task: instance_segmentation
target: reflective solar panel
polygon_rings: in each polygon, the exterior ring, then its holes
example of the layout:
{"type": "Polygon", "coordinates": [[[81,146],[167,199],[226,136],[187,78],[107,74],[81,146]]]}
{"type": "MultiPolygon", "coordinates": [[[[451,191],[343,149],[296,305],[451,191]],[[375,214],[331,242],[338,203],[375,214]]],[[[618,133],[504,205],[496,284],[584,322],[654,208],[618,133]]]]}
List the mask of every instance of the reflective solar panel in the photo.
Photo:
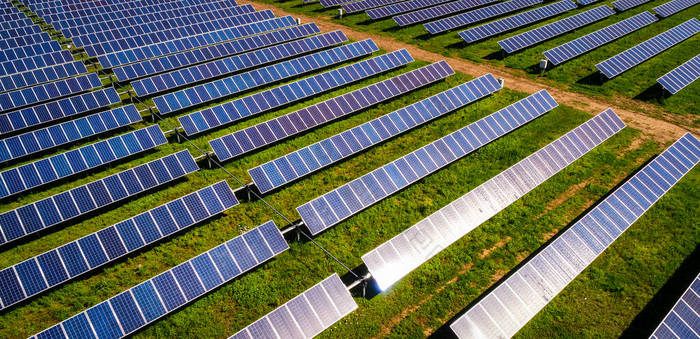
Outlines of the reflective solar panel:
{"type": "Polygon", "coordinates": [[[363,0],[341,5],[343,9],[346,13],[354,13],[363,11],[368,9],[387,5],[399,2],[402,0],[363,0]]]}
{"type": "Polygon", "coordinates": [[[648,2],[652,0],[618,0],[612,2],[613,7],[619,11],[624,11],[640,5],[648,2]]]}
{"type": "Polygon", "coordinates": [[[526,26],[547,18],[558,15],[567,11],[577,8],[576,4],[569,0],[563,0],[561,1],[520,13],[516,15],[491,22],[483,25],[468,29],[459,33],[460,37],[468,43],[472,43],[493,36],[521,27],[526,26]]]}
{"type": "Polygon", "coordinates": [[[499,3],[467,12],[443,19],[424,24],[424,26],[430,34],[438,34],[456,28],[469,25],[519,10],[542,3],[542,0],[511,0],[499,3]]]}
{"type": "Polygon", "coordinates": [[[675,94],[692,83],[700,77],[700,54],[657,79],[657,82],[661,84],[664,88],[672,94],[675,94]]]}
{"type": "Polygon", "coordinates": [[[5,61],[0,64],[0,76],[9,75],[45,67],[74,61],[71,52],[66,50],[62,50],[28,57],[5,61]]]}
{"type": "Polygon", "coordinates": [[[137,130],[59,154],[0,172],[0,198],[4,198],[72,175],[90,169],[118,160],[122,159],[166,143],[167,139],[157,124],[149,127],[137,130]]]}
{"type": "MultiPolygon", "coordinates": [[[[238,204],[231,189],[224,180],[139,215],[66,244],[62,246],[3,270],[0,278],[4,286],[23,285],[25,293],[14,295],[0,292],[0,299],[5,307],[36,295],[52,287],[66,282],[80,275],[112,262],[158,240],[165,238],[169,234],[216,215],[238,204]],[[42,279],[41,274],[35,278],[23,275],[20,268],[25,266],[31,267],[36,271],[40,271],[44,277],[53,276],[61,279],[42,279]],[[58,264],[51,268],[43,262],[41,258],[52,258],[58,264]],[[35,288],[27,289],[34,284],[35,288]]],[[[188,301],[195,298],[189,292],[194,292],[197,286],[188,284],[194,281],[180,279],[193,276],[195,281],[199,280],[197,274],[180,271],[189,267],[192,262],[188,261],[154,278],[157,291],[161,292],[159,277],[175,272],[174,276],[182,289],[187,289],[188,301]]],[[[168,312],[173,310],[168,303],[166,295],[160,294],[168,312]]],[[[104,303],[115,302],[113,298],[104,303]]],[[[90,314],[93,308],[86,311],[90,314]]],[[[120,308],[113,304],[113,308],[120,308]]]]}
{"type": "Polygon", "coordinates": [[[0,93],[0,112],[2,112],[42,102],[51,100],[101,87],[102,83],[96,73],[90,73],[88,74],[47,83],[40,85],[4,93],[0,93]]]}
{"type": "Polygon", "coordinates": [[[613,9],[605,5],[603,5],[563,19],[531,30],[497,42],[507,53],[512,53],[534,45],[538,44],[554,37],[559,36],[615,14],[613,9]]]}
{"type": "Polygon", "coordinates": [[[375,20],[392,16],[398,14],[413,11],[419,9],[436,5],[451,1],[449,0],[409,0],[378,8],[375,8],[367,10],[366,13],[371,19],[375,20]]]}
{"type": "Polygon", "coordinates": [[[5,39],[0,39],[0,49],[4,50],[9,49],[20,47],[28,45],[33,45],[38,43],[50,41],[51,37],[45,32],[44,32],[23,36],[5,39]]]}
{"type": "Polygon", "coordinates": [[[644,12],[616,23],[546,51],[542,53],[552,64],[557,65],[574,58],[631,33],[651,24],[659,20],[654,15],[648,12],[644,12]]]}
{"type": "Polygon", "coordinates": [[[700,141],[691,135],[687,134],[649,163],[641,170],[579,219],[576,223],[557,237],[484,297],[475,304],[463,315],[449,326],[459,338],[499,338],[512,336],[543,308],[618,237],[639,218],[686,174],[697,164],[700,156],[700,141]]]}
{"type": "Polygon", "coordinates": [[[28,235],[76,218],[86,214],[173,181],[199,169],[189,151],[184,150],[126,170],[35,202],[0,214],[0,233],[3,237],[0,242],[2,244],[19,239],[28,235]]]}
{"type": "Polygon", "coordinates": [[[676,13],[680,12],[697,4],[700,3],[700,0],[673,0],[653,8],[654,12],[658,15],[665,18],[670,16],[676,13]]]}
{"type": "Polygon", "coordinates": [[[363,256],[362,259],[380,288],[384,290],[421,265],[450,245],[528,193],[622,129],[626,126],[613,111],[608,109],[536,152],[472,190],[363,256]]]}
{"type": "Polygon", "coordinates": [[[11,49],[4,50],[0,48],[0,62],[4,62],[10,60],[14,60],[58,51],[62,51],[60,44],[56,41],[52,40],[52,41],[45,42],[28,46],[19,47],[11,49]]]}
{"type": "Polygon", "coordinates": [[[313,338],[356,309],[357,305],[338,275],[334,274],[304,292],[230,337],[232,339],[275,338],[313,338]]]}
{"type": "Polygon", "coordinates": [[[24,27],[17,27],[8,29],[4,29],[0,28],[0,39],[7,39],[21,36],[34,34],[42,32],[41,28],[36,25],[29,25],[24,27]]]}
{"type": "Polygon", "coordinates": [[[658,339],[695,338],[700,337],[700,274],[695,279],[685,291],[673,307],[649,338],[658,339]]]}
{"type": "Polygon", "coordinates": [[[700,32],[700,20],[693,18],[689,20],[616,55],[597,64],[596,68],[609,79],[614,77],[634,67],[664,51],[676,45],[700,32]]]}
{"type": "Polygon", "coordinates": [[[381,82],[342,95],[288,114],[210,141],[210,145],[220,160],[227,160],[266,146],[270,144],[336,119],[343,117],[428,84],[442,79],[454,73],[450,66],[446,62],[441,61],[410,72],[405,73],[381,82]]]}
{"type": "Polygon", "coordinates": [[[318,234],[392,194],[398,191],[515,129],[544,114],[558,105],[546,91],[542,90],[522,100],[412,152],[298,207],[297,211],[306,226],[314,235],[318,234]]]}
{"type": "Polygon", "coordinates": [[[256,186],[260,192],[265,193],[287,184],[333,163],[374,146],[431,120],[461,108],[477,100],[487,96],[501,89],[501,85],[490,73],[452,88],[350,129],[251,169],[248,171],[256,186]],[[323,155],[324,148],[326,154],[335,156],[330,158],[326,156],[315,156],[314,153],[323,155]]]}
{"type": "Polygon", "coordinates": [[[10,91],[39,84],[66,78],[86,73],[88,72],[84,63],[79,61],[70,62],[46,67],[0,77],[0,92],[10,91]]]}
{"type": "Polygon", "coordinates": [[[393,20],[400,26],[406,26],[421,22],[474,8],[498,1],[499,0],[460,0],[451,2],[440,5],[400,15],[393,17],[393,20]]]}
{"type": "Polygon", "coordinates": [[[24,27],[34,25],[33,21],[31,19],[27,18],[22,18],[17,20],[11,21],[4,21],[0,22],[0,28],[4,30],[7,30],[19,27],[24,27]]]}

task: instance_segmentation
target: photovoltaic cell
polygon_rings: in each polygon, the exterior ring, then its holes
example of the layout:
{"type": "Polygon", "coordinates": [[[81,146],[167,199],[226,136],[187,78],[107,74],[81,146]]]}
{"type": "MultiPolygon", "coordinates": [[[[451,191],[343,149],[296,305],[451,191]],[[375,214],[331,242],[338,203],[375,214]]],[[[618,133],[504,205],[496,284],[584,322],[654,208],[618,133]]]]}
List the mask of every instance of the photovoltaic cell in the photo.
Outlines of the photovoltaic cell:
{"type": "MultiPolygon", "coordinates": [[[[52,52],[5,61],[0,63],[0,76],[4,76],[14,74],[45,67],[74,61],[71,52],[67,50],[59,50],[61,51],[52,52]]],[[[0,35],[9,34],[8,31],[0,31],[0,35]]],[[[34,28],[39,26],[30,26],[34,28]]]]}
{"type": "Polygon", "coordinates": [[[653,8],[654,12],[658,15],[665,18],[670,16],[676,13],[680,12],[697,4],[700,3],[700,0],[673,0],[653,8]]]}
{"type": "Polygon", "coordinates": [[[320,0],[320,4],[325,8],[337,6],[342,4],[349,3],[353,2],[355,0],[320,0]]]}
{"type": "Polygon", "coordinates": [[[686,134],[588,212],[573,225],[556,238],[472,307],[449,326],[459,338],[494,338],[509,337],[515,334],[570,282],[592,262],[686,174],[695,166],[700,158],[700,141],[690,134],[686,134]],[[490,320],[502,318],[504,314],[519,315],[508,322],[490,320]],[[499,304],[504,305],[505,310],[501,311],[493,306],[499,304]]]}
{"type": "Polygon", "coordinates": [[[430,34],[438,34],[456,28],[469,25],[516,11],[542,3],[542,0],[511,0],[499,3],[467,12],[443,19],[424,24],[424,26],[430,34]]]}
{"type": "Polygon", "coordinates": [[[399,2],[402,0],[362,0],[342,5],[343,10],[347,13],[354,13],[363,11],[368,9],[383,6],[399,2]]]}
{"type": "Polygon", "coordinates": [[[95,72],[88,74],[56,81],[36,86],[0,94],[0,111],[2,112],[42,102],[51,100],[97,88],[102,86],[101,81],[95,72]]]}
{"type": "Polygon", "coordinates": [[[50,36],[45,32],[40,32],[42,33],[33,34],[25,36],[3,39],[0,40],[0,49],[5,50],[39,43],[46,42],[51,40],[50,36]]]}
{"type": "Polygon", "coordinates": [[[498,1],[496,0],[457,0],[459,1],[450,2],[440,5],[400,15],[393,17],[393,20],[400,26],[406,26],[421,22],[456,13],[498,1]]]}
{"type": "Polygon", "coordinates": [[[421,265],[450,245],[528,193],[622,129],[626,125],[609,109],[600,114],[472,190],[363,256],[362,258],[379,287],[384,290],[421,265]],[[562,160],[555,162],[556,157],[562,160]]]}
{"type": "Polygon", "coordinates": [[[333,226],[343,220],[464,156],[469,153],[544,114],[558,105],[546,91],[542,90],[522,100],[410,153],[298,207],[297,210],[307,228],[315,235],[333,226]]]}
{"type": "Polygon", "coordinates": [[[611,3],[615,9],[621,12],[651,1],[652,0],[618,0],[611,3]]]}
{"type": "Polygon", "coordinates": [[[436,5],[444,3],[450,0],[409,0],[382,7],[370,9],[365,12],[371,19],[375,20],[392,16],[397,14],[414,11],[419,9],[436,5]]]}
{"type": "Polygon", "coordinates": [[[4,50],[0,49],[0,62],[6,62],[4,61],[14,60],[45,54],[62,50],[60,44],[54,40],[49,41],[41,43],[28,46],[19,47],[11,49],[4,50]]]}
{"type": "Polygon", "coordinates": [[[24,72],[0,77],[0,92],[10,91],[39,84],[66,78],[81,74],[88,73],[84,63],[80,61],[74,61],[67,63],[45,67],[24,72]]]}
{"type": "Polygon", "coordinates": [[[657,80],[663,87],[672,94],[675,94],[687,86],[691,84],[700,77],[700,54],[667,73],[658,79],[657,80]]]}
{"type": "Polygon", "coordinates": [[[656,339],[687,338],[700,337],[700,276],[699,274],[681,296],[673,307],[653,333],[649,338],[656,339]]]}

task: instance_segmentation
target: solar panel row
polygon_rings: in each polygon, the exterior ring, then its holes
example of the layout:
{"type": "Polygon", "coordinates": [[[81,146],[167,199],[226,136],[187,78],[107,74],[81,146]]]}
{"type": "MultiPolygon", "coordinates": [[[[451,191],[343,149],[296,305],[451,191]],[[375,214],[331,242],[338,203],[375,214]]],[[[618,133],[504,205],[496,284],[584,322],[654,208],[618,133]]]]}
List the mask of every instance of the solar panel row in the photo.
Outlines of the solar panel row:
{"type": "Polygon", "coordinates": [[[356,0],[319,0],[320,4],[325,8],[337,6],[342,4],[349,3],[354,1],[356,0]]]}
{"type": "MultiPolygon", "coordinates": [[[[315,23],[311,23],[302,25],[290,27],[279,30],[227,42],[220,43],[201,48],[165,56],[119,67],[113,69],[113,71],[119,81],[123,82],[160,73],[217,59],[285,42],[320,33],[320,30],[315,23]]],[[[279,46],[288,46],[288,44],[283,44],[279,46]]]]}
{"type": "Polygon", "coordinates": [[[34,24],[32,20],[28,18],[22,18],[24,19],[20,19],[12,21],[4,21],[0,22],[0,28],[4,30],[7,30],[19,27],[23,27],[30,26],[34,24]]]}
{"type": "Polygon", "coordinates": [[[0,94],[0,111],[5,111],[22,107],[71,95],[101,87],[102,83],[96,73],[90,73],[88,74],[47,83],[40,85],[0,94]]]}
{"type": "Polygon", "coordinates": [[[576,4],[569,0],[563,0],[561,1],[520,13],[516,15],[491,22],[483,25],[468,29],[459,33],[460,37],[468,43],[472,43],[493,36],[521,27],[529,25],[541,20],[558,15],[567,11],[577,8],[576,4]]]}
{"type": "Polygon", "coordinates": [[[358,307],[351,295],[337,274],[334,274],[304,292],[230,337],[232,339],[277,338],[313,338],[353,311],[358,307]]]}
{"type": "Polygon", "coordinates": [[[512,53],[540,43],[544,41],[577,29],[615,14],[614,10],[606,5],[603,5],[589,10],[540,27],[531,30],[511,37],[498,42],[502,49],[508,53],[512,53]]]}
{"type": "Polygon", "coordinates": [[[361,257],[380,288],[384,290],[462,237],[534,189],[625,127],[624,123],[612,111],[608,109],[492,178],[447,205],[361,257]]]}
{"type": "Polygon", "coordinates": [[[8,75],[45,67],[69,62],[74,60],[70,51],[63,50],[29,57],[5,61],[0,64],[0,76],[8,75]]]}
{"type": "Polygon", "coordinates": [[[354,13],[363,11],[372,8],[384,6],[395,3],[401,0],[361,0],[358,1],[342,5],[343,10],[348,13],[354,13]]]}
{"type": "Polygon", "coordinates": [[[123,221],[29,259],[0,271],[0,286],[6,287],[0,291],[0,300],[3,308],[13,305],[101,266],[105,265],[183,229],[216,215],[238,204],[233,192],[224,180],[123,221]]]}
{"type": "Polygon", "coordinates": [[[0,39],[7,39],[11,38],[39,33],[42,31],[40,27],[36,25],[28,25],[28,26],[5,29],[0,28],[0,39]]]}
{"type": "Polygon", "coordinates": [[[365,12],[371,19],[375,20],[392,16],[398,14],[413,11],[419,9],[436,5],[451,1],[449,0],[409,0],[382,7],[370,9],[365,12]]]}
{"type": "Polygon", "coordinates": [[[20,158],[80,140],[120,128],[143,120],[134,105],[129,105],[69,121],[4,139],[0,139],[0,163],[20,158]]]}
{"type": "Polygon", "coordinates": [[[26,18],[26,15],[22,13],[12,13],[10,14],[6,14],[0,15],[0,21],[11,21],[18,20],[26,18]]]}
{"type": "Polygon", "coordinates": [[[189,151],[184,150],[129,169],[49,197],[0,214],[0,232],[3,236],[0,243],[4,244],[70,220],[83,216],[88,213],[162,185],[182,177],[199,169],[189,151]]]}
{"type": "Polygon", "coordinates": [[[323,124],[396,97],[433,82],[443,79],[455,72],[443,61],[424,67],[363,88],[282,116],[210,141],[210,145],[219,159],[224,160],[261,148],[288,137],[316,127],[323,124]]]}
{"type": "MultiPolygon", "coordinates": [[[[356,63],[278,87],[241,98],[227,103],[209,108],[183,116],[178,119],[186,134],[192,135],[230,123],[305,98],[336,88],[344,86],[356,81],[402,66],[414,60],[405,50],[400,50],[356,63]]],[[[371,40],[364,41],[373,44],[371,40]]]]}
{"type": "Polygon", "coordinates": [[[455,13],[482,6],[490,3],[497,2],[497,0],[457,0],[459,1],[450,2],[440,5],[400,15],[393,17],[393,20],[400,26],[406,26],[455,13]]]}
{"type": "Polygon", "coordinates": [[[5,50],[24,46],[37,44],[42,42],[46,42],[51,40],[50,36],[45,32],[23,36],[5,39],[0,40],[0,49],[5,50]]]}
{"type": "Polygon", "coordinates": [[[6,76],[0,77],[0,92],[5,92],[49,82],[74,76],[88,72],[84,63],[80,61],[70,62],[46,67],[6,76]]]}
{"type": "Polygon", "coordinates": [[[684,292],[676,303],[649,338],[656,339],[687,338],[700,337],[700,276],[699,274],[684,292]]]}
{"type": "MultiPolygon", "coordinates": [[[[209,62],[138,80],[131,83],[137,96],[142,97],[207,80],[246,69],[253,68],[328,47],[347,41],[347,37],[340,31],[336,31],[263,49],[219,59],[209,62]]],[[[249,88],[226,88],[229,90],[223,90],[225,83],[241,79],[252,87],[262,85],[262,79],[256,81],[248,79],[248,75],[254,79],[269,71],[264,68],[259,68],[250,72],[189,88],[184,91],[195,91],[199,92],[201,88],[219,87],[220,96],[229,95],[249,88]]],[[[333,54],[343,56],[345,51],[352,57],[358,57],[350,52],[355,44],[327,51],[305,56],[279,64],[286,68],[288,63],[309,66],[308,70],[304,68],[297,73],[289,73],[289,77],[313,70],[328,66],[330,64],[319,64],[316,68],[305,64],[333,54]]],[[[179,96],[178,92],[174,92],[173,96],[179,96]]],[[[341,57],[337,62],[345,61],[341,57]]],[[[215,94],[210,94],[214,100],[215,94]]],[[[267,67],[281,67],[277,65],[267,67]]],[[[280,80],[281,78],[272,81],[280,80]]]]}
{"type": "Polygon", "coordinates": [[[490,73],[385,115],[303,148],[251,169],[248,171],[256,186],[260,192],[265,193],[291,182],[351,155],[360,152],[436,118],[463,107],[470,103],[487,96],[501,89],[501,85],[490,73]]]}
{"type": "Polygon", "coordinates": [[[676,45],[700,32],[700,20],[693,18],[685,22],[651,38],[637,45],[618,54],[599,63],[595,66],[600,72],[610,79],[620,74],[666,50],[676,45]]]}
{"type": "Polygon", "coordinates": [[[584,215],[572,226],[530,259],[453,323],[449,327],[461,338],[499,338],[512,336],[521,328],[595,259],[685,175],[696,165],[700,157],[700,141],[688,133],[653,160],[595,207],[584,215]]]}
{"type": "Polygon", "coordinates": [[[41,16],[46,16],[52,14],[63,14],[80,17],[85,16],[95,16],[104,13],[114,13],[125,16],[135,13],[139,13],[156,12],[181,6],[182,2],[158,1],[134,1],[132,2],[110,3],[100,2],[102,3],[91,3],[87,2],[77,3],[54,3],[53,5],[39,6],[30,3],[30,8],[36,13],[41,16]]]}
{"type": "Polygon", "coordinates": [[[651,1],[652,0],[616,0],[611,3],[615,9],[621,12],[651,1]]]}
{"type": "Polygon", "coordinates": [[[670,16],[676,13],[680,12],[697,4],[700,3],[700,0],[673,0],[653,8],[654,12],[658,15],[665,18],[670,16]]]}
{"type": "Polygon", "coordinates": [[[310,201],[298,207],[297,210],[306,226],[314,235],[318,234],[351,216],[469,153],[546,113],[558,105],[548,93],[543,90],[425,146],[344,185],[310,201]]]}
{"type": "Polygon", "coordinates": [[[656,80],[668,91],[672,94],[675,94],[687,86],[691,84],[700,77],[700,54],[699,54],[656,80]]]}
{"type": "Polygon", "coordinates": [[[0,172],[0,198],[10,196],[72,175],[90,169],[133,155],[166,143],[167,141],[163,133],[157,125],[156,125],[134,131],[91,144],[17,167],[0,172]]]}
{"type": "Polygon", "coordinates": [[[4,62],[38,55],[45,54],[62,50],[60,45],[57,41],[54,40],[50,41],[37,44],[10,49],[0,49],[0,62],[4,62]]]}
{"type": "Polygon", "coordinates": [[[578,3],[582,5],[589,5],[596,2],[601,1],[599,0],[577,0],[578,3]]]}
{"type": "Polygon", "coordinates": [[[557,65],[581,55],[651,24],[659,20],[652,14],[646,11],[581,37],[549,50],[542,53],[552,64],[557,65]]]}
{"type": "Polygon", "coordinates": [[[424,26],[430,34],[438,34],[456,28],[469,25],[519,10],[542,3],[542,0],[511,0],[484,7],[443,19],[424,24],[424,26]]]}

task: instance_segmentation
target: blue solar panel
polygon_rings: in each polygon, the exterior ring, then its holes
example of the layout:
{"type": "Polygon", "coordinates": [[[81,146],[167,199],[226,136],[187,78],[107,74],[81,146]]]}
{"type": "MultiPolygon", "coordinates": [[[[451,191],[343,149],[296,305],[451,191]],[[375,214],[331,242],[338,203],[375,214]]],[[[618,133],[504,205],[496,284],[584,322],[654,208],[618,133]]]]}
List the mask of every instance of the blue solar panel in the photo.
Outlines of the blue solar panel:
{"type": "Polygon", "coordinates": [[[7,39],[17,37],[34,34],[42,32],[41,28],[36,25],[30,25],[22,27],[16,27],[8,29],[4,29],[0,28],[0,39],[7,39]]]}
{"type": "Polygon", "coordinates": [[[47,101],[97,88],[102,86],[101,81],[95,72],[89,74],[65,79],[19,90],[0,94],[0,112],[6,111],[42,102],[47,101]]]}
{"type": "Polygon", "coordinates": [[[469,25],[519,10],[542,3],[542,0],[511,0],[499,3],[467,12],[443,19],[424,24],[424,26],[430,34],[436,34],[463,26],[469,25]]]}
{"type": "MultiPolygon", "coordinates": [[[[141,62],[114,68],[113,70],[119,81],[123,82],[205,62],[228,56],[261,48],[319,33],[321,31],[315,23],[308,24],[286,28],[245,38],[208,46],[199,49],[191,50],[141,62]]],[[[286,44],[280,46],[288,46],[286,44]]]]}
{"type": "Polygon", "coordinates": [[[459,33],[460,37],[468,43],[472,43],[492,36],[498,35],[504,32],[532,24],[543,19],[558,15],[567,11],[577,8],[576,4],[569,0],[563,0],[558,2],[517,14],[513,16],[498,20],[460,32],[459,33]]]}
{"type": "MultiPolygon", "coordinates": [[[[71,338],[69,329],[73,328],[76,321],[81,321],[85,330],[92,336],[99,336],[99,329],[106,328],[98,324],[113,323],[110,327],[114,332],[109,338],[119,338],[130,334],[142,327],[168,314],[224,284],[246,273],[250,268],[258,266],[288,249],[288,245],[274,223],[270,221],[224,243],[146,281],[40,333],[35,337],[40,338],[45,334],[58,334],[57,338],[71,338]],[[241,266],[242,257],[254,257],[253,266],[246,269],[241,266]]],[[[332,289],[329,293],[336,292],[332,289]]]]}
{"type": "Polygon", "coordinates": [[[0,214],[0,230],[4,238],[0,239],[0,244],[7,243],[78,217],[85,214],[134,196],[182,177],[199,169],[188,150],[184,150],[109,176],[49,197],[39,201],[0,214]]]}
{"type": "Polygon", "coordinates": [[[389,17],[398,14],[413,11],[418,9],[432,6],[451,1],[449,0],[410,0],[406,1],[397,3],[387,6],[367,10],[366,13],[370,18],[374,20],[389,17]]]}
{"type": "Polygon", "coordinates": [[[0,92],[10,91],[39,84],[66,78],[86,73],[88,72],[84,63],[80,61],[71,62],[47,67],[0,77],[0,92]]]}
{"type": "Polygon", "coordinates": [[[393,20],[400,26],[405,26],[432,19],[463,11],[481,6],[498,1],[499,0],[459,0],[456,1],[408,13],[393,17],[393,20]]]}
{"type": "Polygon", "coordinates": [[[700,275],[698,275],[682,295],[670,311],[655,330],[650,337],[654,339],[689,338],[700,337],[700,275]]]}
{"type": "Polygon", "coordinates": [[[501,85],[490,73],[455,87],[340,133],[309,146],[302,148],[264,164],[253,168],[248,171],[256,186],[260,192],[265,193],[289,183],[340,160],[367,149],[427,122],[461,108],[477,100],[487,96],[501,89],[501,85]],[[319,157],[314,155],[314,151],[322,153],[325,148],[326,154],[337,155],[333,159],[326,157],[319,157]]]}
{"type": "Polygon", "coordinates": [[[658,15],[665,18],[670,16],[683,10],[691,7],[699,3],[700,3],[700,0],[673,0],[653,8],[654,12],[658,15]]]}
{"type": "Polygon", "coordinates": [[[220,213],[238,204],[233,192],[224,180],[138,215],[66,244],[3,270],[0,274],[0,286],[23,285],[36,284],[35,288],[29,289],[25,288],[25,293],[14,294],[0,292],[0,299],[4,308],[27,299],[52,287],[66,282],[80,275],[112,262],[158,240],[162,240],[172,233],[179,231],[220,213]],[[52,276],[56,279],[43,279],[41,275],[31,276],[14,273],[24,266],[34,267],[42,272],[44,277],[52,276]],[[58,265],[50,266],[42,262],[42,258],[54,258],[58,265]]]}
{"type": "Polygon", "coordinates": [[[0,22],[14,21],[17,20],[25,19],[26,17],[26,15],[22,13],[13,13],[9,14],[6,14],[0,15],[0,22]]]}
{"type": "Polygon", "coordinates": [[[347,3],[350,3],[356,0],[319,0],[320,4],[325,8],[332,7],[347,3]]]}
{"type": "Polygon", "coordinates": [[[363,256],[362,259],[380,288],[384,290],[483,223],[524,196],[624,128],[625,124],[616,115],[612,110],[608,109],[590,120],[472,190],[363,256]]]}
{"type": "Polygon", "coordinates": [[[613,7],[619,11],[624,11],[640,5],[648,2],[652,0],[618,0],[612,2],[613,7]]]}
{"type": "Polygon", "coordinates": [[[577,29],[615,14],[614,9],[604,5],[589,10],[563,19],[531,30],[497,42],[507,53],[512,53],[540,43],[544,41],[577,29]]]}
{"type": "Polygon", "coordinates": [[[577,0],[578,3],[582,5],[589,5],[596,2],[601,1],[599,0],[577,0]]]}
{"type": "Polygon", "coordinates": [[[227,160],[266,146],[294,135],[367,108],[381,102],[386,101],[426,85],[443,79],[455,72],[443,61],[424,67],[342,95],[288,114],[210,141],[210,145],[220,160],[227,160]]]}
{"type": "Polygon", "coordinates": [[[400,0],[363,0],[341,5],[343,9],[346,13],[351,13],[360,12],[372,8],[384,6],[402,1],[400,0]]]}
{"type": "Polygon", "coordinates": [[[3,30],[8,30],[13,29],[19,27],[24,27],[34,25],[33,21],[31,19],[27,18],[17,19],[19,20],[9,21],[4,21],[0,22],[0,28],[3,30]]]}
{"type": "Polygon", "coordinates": [[[14,60],[53,52],[60,51],[62,50],[60,45],[57,41],[53,41],[45,42],[28,46],[19,47],[11,49],[3,50],[0,49],[0,62],[5,62],[10,60],[14,60]]]}
{"type": "Polygon", "coordinates": [[[620,74],[666,50],[676,45],[700,32],[700,20],[693,18],[689,20],[616,55],[597,64],[596,68],[609,79],[614,77],[620,74]]]}
{"type": "Polygon", "coordinates": [[[306,226],[314,235],[318,234],[375,203],[483,146],[517,128],[546,113],[558,105],[546,91],[542,90],[501,110],[408,154],[300,206],[297,210],[306,226]]]}
{"type": "Polygon", "coordinates": [[[109,163],[158,146],[168,142],[158,125],[148,127],[85,146],[44,159],[0,172],[0,198],[10,196],[72,175],[90,169],[109,163]]]}
{"type": "MultiPolygon", "coordinates": [[[[547,245],[494,289],[482,298],[463,315],[458,318],[450,327],[459,337],[471,337],[477,333],[484,338],[511,337],[544,307],[591,263],[687,173],[697,164],[700,157],[700,141],[691,135],[686,134],[660,155],[654,159],[596,206],[585,214],[573,225],[547,245]],[[510,321],[503,321],[503,314],[515,315],[510,321]]],[[[687,328],[681,325],[678,329],[687,328]]]]}
{"type": "Polygon", "coordinates": [[[581,55],[651,24],[659,20],[654,15],[648,12],[644,12],[616,23],[551,49],[542,53],[552,64],[557,65],[581,55]]]}
{"type": "Polygon", "coordinates": [[[672,94],[675,94],[687,86],[691,84],[700,77],[700,54],[699,54],[656,80],[668,91],[672,94]]]}
{"type": "MultiPolygon", "coordinates": [[[[153,94],[218,77],[231,73],[260,66],[328,47],[349,40],[341,31],[336,31],[251,52],[217,60],[135,81],[131,83],[137,96],[141,97],[153,94]]],[[[232,82],[237,83],[241,77],[251,76],[255,78],[273,69],[287,68],[286,64],[315,60],[328,55],[330,51],[317,53],[312,56],[306,56],[290,61],[259,69],[243,74],[194,87],[194,92],[199,92],[198,88],[207,87],[226,88],[226,90],[218,90],[220,95],[232,94],[236,92],[236,88],[227,88],[226,84],[232,82]]],[[[347,49],[354,45],[339,48],[349,53],[348,58],[359,56],[347,49]]],[[[306,65],[310,70],[328,66],[321,63],[316,67],[306,65]]],[[[295,74],[289,74],[288,77],[300,74],[308,70],[304,69],[295,74]]],[[[211,100],[217,99],[210,92],[211,100]]],[[[333,49],[341,56],[344,54],[333,49]]],[[[271,80],[278,81],[282,77],[271,80]]],[[[345,61],[340,58],[337,62],[345,61]]],[[[178,96],[177,92],[172,96],[178,96]]]]}
{"type": "Polygon", "coordinates": [[[24,46],[37,44],[43,42],[51,41],[51,37],[45,32],[38,33],[24,36],[5,39],[0,40],[0,49],[5,50],[24,46]]]}
{"type": "Polygon", "coordinates": [[[66,50],[58,51],[18,59],[5,61],[0,64],[0,76],[18,73],[26,71],[45,67],[64,63],[74,61],[71,52],[66,50]]]}

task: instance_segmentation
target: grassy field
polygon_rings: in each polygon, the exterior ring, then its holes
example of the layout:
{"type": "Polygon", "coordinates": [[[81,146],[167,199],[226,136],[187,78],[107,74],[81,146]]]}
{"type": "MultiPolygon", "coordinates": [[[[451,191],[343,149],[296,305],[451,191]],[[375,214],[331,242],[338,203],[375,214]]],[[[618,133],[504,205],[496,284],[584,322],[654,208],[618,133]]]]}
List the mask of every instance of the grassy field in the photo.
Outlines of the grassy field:
{"type": "MultiPolygon", "coordinates": [[[[640,131],[627,128],[413,272],[386,292],[370,298],[356,298],[360,308],[324,333],[322,337],[423,337],[437,330],[508,271],[665,146],[641,138],[640,131]]],[[[616,336],[623,332],[700,241],[700,228],[698,223],[700,171],[693,171],[610,248],[521,332],[522,336],[574,335],[582,332],[591,337],[616,336]]],[[[360,256],[591,117],[588,113],[561,106],[535,121],[473,153],[318,236],[316,240],[352,268],[361,264],[360,256]]],[[[249,229],[272,218],[282,227],[282,220],[259,202],[242,203],[220,216],[79,279],[61,286],[0,315],[0,338],[22,337],[38,332],[249,229]]],[[[332,273],[346,273],[309,242],[292,242],[290,251],[139,332],[136,337],[224,337],[232,334],[332,273]]],[[[267,196],[268,201],[292,220],[299,218],[293,208],[327,191],[526,96],[522,93],[505,90],[306,178],[267,196]]],[[[1,252],[0,267],[7,267],[227,177],[220,169],[202,171],[49,232],[1,252]]],[[[227,169],[245,181],[250,181],[245,170],[470,79],[460,73],[445,80],[242,158],[225,163],[227,169]]],[[[194,147],[173,142],[145,154],[124,161],[3,202],[0,211],[6,211],[186,148],[196,155],[194,147]]],[[[426,64],[417,61],[406,67],[195,138],[193,144],[207,149],[209,140],[426,64]]],[[[177,124],[173,116],[160,125],[177,124]]],[[[147,126],[144,122],[131,128],[147,126]]]]}

